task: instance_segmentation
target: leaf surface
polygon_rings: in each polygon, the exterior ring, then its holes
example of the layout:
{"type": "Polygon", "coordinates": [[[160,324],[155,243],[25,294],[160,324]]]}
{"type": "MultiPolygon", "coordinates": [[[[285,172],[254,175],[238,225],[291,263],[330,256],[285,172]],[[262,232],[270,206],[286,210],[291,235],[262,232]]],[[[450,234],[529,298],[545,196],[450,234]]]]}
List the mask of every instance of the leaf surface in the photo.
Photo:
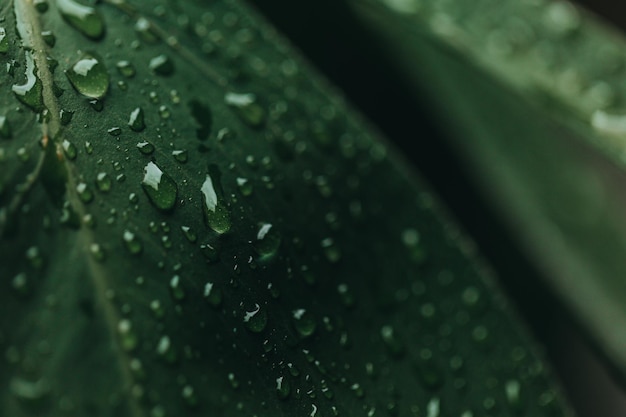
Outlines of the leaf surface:
{"type": "Polygon", "coordinates": [[[5,135],[0,143],[0,298],[5,314],[0,315],[0,346],[6,360],[0,361],[0,414],[10,416],[225,416],[440,415],[569,415],[541,360],[479,263],[467,251],[461,234],[445,220],[432,197],[387,145],[269,28],[237,1],[130,2],[111,0],[92,6],[65,0],[51,2],[15,0],[1,6],[6,49],[1,57],[8,71],[2,75],[0,105],[5,135]]]}

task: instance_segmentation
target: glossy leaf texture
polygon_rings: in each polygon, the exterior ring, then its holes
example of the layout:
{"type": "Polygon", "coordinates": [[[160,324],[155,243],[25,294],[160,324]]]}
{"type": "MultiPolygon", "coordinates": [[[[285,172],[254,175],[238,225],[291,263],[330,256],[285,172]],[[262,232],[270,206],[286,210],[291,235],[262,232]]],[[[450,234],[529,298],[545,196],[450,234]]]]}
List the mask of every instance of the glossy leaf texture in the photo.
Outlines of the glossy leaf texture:
{"type": "Polygon", "coordinates": [[[432,196],[377,134],[320,79],[277,34],[238,1],[137,1],[109,0],[91,6],[70,0],[46,1],[14,0],[1,5],[3,72],[0,85],[0,286],[0,352],[0,415],[15,416],[359,416],[558,416],[570,414],[533,345],[456,228],[447,221],[432,196]]]}
{"type": "Polygon", "coordinates": [[[626,376],[625,333],[620,330],[626,323],[626,286],[623,250],[626,240],[625,204],[622,197],[625,180],[624,149],[625,125],[623,70],[626,59],[623,34],[568,1],[501,2],[497,7],[488,0],[469,5],[464,2],[437,2],[427,5],[414,0],[400,1],[351,2],[390,49],[397,64],[437,111],[454,147],[465,160],[475,182],[509,226],[511,233],[549,280],[549,284],[569,308],[617,373],[626,376]]]}

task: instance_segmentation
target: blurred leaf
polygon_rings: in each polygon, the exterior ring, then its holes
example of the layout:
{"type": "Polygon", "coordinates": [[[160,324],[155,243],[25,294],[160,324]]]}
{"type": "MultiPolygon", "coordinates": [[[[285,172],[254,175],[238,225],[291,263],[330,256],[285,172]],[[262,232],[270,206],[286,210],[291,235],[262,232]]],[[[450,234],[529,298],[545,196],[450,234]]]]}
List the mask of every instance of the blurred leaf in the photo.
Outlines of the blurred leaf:
{"type": "Polygon", "coordinates": [[[1,78],[0,207],[0,351],[0,416],[269,416],[446,415],[551,416],[570,415],[533,346],[459,232],[443,218],[432,197],[387,145],[306,66],[283,40],[236,1],[129,2],[110,0],[91,7],[70,0],[44,1],[13,0],[0,7],[5,49],[0,57],[8,71],[1,78]]]}
{"type": "Polygon", "coordinates": [[[623,254],[626,243],[626,202],[621,196],[626,179],[625,162],[626,115],[623,110],[626,85],[622,81],[625,58],[623,36],[585,12],[564,1],[535,1],[421,2],[414,0],[386,0],[382,1],[352,1],[353,5],[385,41],[394,59],[421,94],[425,94],[439,112],[439,120],[485,194],[508,222],[511,232],[549,278],[552,287],[572,310],[612,363],[623,375],[626,370],[626,334],[620,330],[626,325],[626,265],[623,254]]]}

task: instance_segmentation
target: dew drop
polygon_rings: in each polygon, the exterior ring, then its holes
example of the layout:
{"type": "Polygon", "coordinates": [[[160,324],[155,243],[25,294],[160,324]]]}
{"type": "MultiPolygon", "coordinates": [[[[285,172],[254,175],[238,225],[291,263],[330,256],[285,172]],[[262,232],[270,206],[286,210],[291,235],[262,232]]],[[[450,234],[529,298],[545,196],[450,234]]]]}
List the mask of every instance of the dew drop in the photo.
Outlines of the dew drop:
{"type": "Polygon", "coordinates": [[[5,54],[8,52],[9,46],[8,39],[6,33],[6,31],[4,27],[0,27],[0,53],[5,54]]]}
{"type": "Polygon", "coordinates": [[[204,289],[204,296],[208,303],[212,306],[216,308],[220,306],[222,301],[222,296],[223,298],[222,292],[214,283],[206,282],[204,289]]]}
{"type": "Polygon", "coordinates": [[[294,327],[300,336],[303,338],[309,337],[314,334],[317,326],[315,319],[312,314],[308,313],[305,309],[297,309],[292,312],[292,315],[294,327]]]}
{"type": "Polygon", "coordinates": [[[168,211],[172,209],[176,203],[177,193],[177,185],[171,177],[165,173],[153,162],[149,162],[144,169],[144,177],[142,183],[142,187],[152,204],[158,209],[164,211],[168,211]]]}
{"type": "Polygon", "coordinates": [[[196,234],[191,227],[187,226],[181,226],[181,229],[185,237],[189,242],[194,243],[197,241],[197,236],[196,234]]]}
{"type": "Polygon", "coordinates": [[[181,163],[186,163],[188,160],[188,152],[185,150],[174,150],[173,152],[172,150],[172,155],[176,161],[180,162],[181,163]]]}
{"type": "Polygon", "coordinates": [[[26,77],[26,84],[16,84],[12,86],[12,90],[19,101],[26,105],[36,112],[41,112],[44,108],[42,93],[43,87],[41,80],[36,75],[37,69],[31,51],[25,51],[26,67],[25,73],[26,77]]]}
{"type": "Polygon", "coordinates": [[[109,75],[101,59],[97,54],[90,52],[82,55],[80,59],[73,64],[71,68],[65,71],[65,74],[76,91],[88,98],[95,99],[101,99],[107,93],[109,86],[109,75]]]}
{"type": "Polygon", "coordinates": [[[43,13],[47,12],[49,8],[49,5],[47,0],[34,0],[33,3],[35,7],[38,12],[43,13]]]}
{"type": "Polygon", "coordinates": [[[161,54],[151,59],[149,63],[149,67],[155,74],[163,76],[171,76],[174,72],[174,65],[171,59],[167,55],[161,54]]]}
{"type": "Polygon", "coordinates": [[[73,117],[74,112],[62,109],[61,108],[59,115],[59,120],[61,125],[64,126],[68,125],[71,121],[73,117]]]}
{"type": "Polygon", "coordinates": [[[136,147],[141,153],[145,155],[149,155],[153,153],[155,149],[154,145],[151,143],[147,141],[143,141],[138,143],[137,143],[136,147]]]}
{"type": "Polygon", "coordinates": [[[91,39],[97,40],[103,37],[105,30],[105,24],[102,17],[94,8],[83,5],[73,0],[57,0],[57,7],[65,21],[85,36],[91,39]]]}
{"type": "Polygon", "coordinates": [[[266,327],[268,318],[265,309],[262,309],[259,304],[255,304],[254,308],[250,311],[246,311],[243,320],[247,329],[254,333],[259,333],[263,331],[266,327]]]}
{"type": "Polygon", "coordinates": [[[230,92],[226,94],[224,99],[227,104],[235,109],[240,118],[247,124],[256,128],[261,127],[265,121],[265,111],[259,104],[255,95],[250,93],[242,94],[230,92]]]}
{"type": "Polygon", "coordinates": [[[96,183],[97,189],[101,192],[105,192],[105,193],[110,191],[112,186],[112,181],[110,176],[105,172],[101,172],[97,174],[96,179],[96,183]]]}
{"type": "Polygon", "coordinates": [[[56,42],[56,38],[54,34],[50,31],[41,31],[41,36],[45,43],[50,47],[54,47],[54,46],[56,42]]]}
{"type": "Polygon", "coordinates": [[[171,278],[169,285],[170,285],[170,291],[172,295],[172,297],[176,300],[180,300],[184,299],[185,295],[184,289],[183,289],[180,276],[176,275],[171,278]]]}
{"type": "Polygon", "coordinates": [[[100,245],[96,243],[92,243],[89,247],[89,251],[91,255],[95,260],[99,262],[103,262],[105,260],[106,256],[104,250],[100,245]]]}
{"type": "Polygon", "coordinates": [[[188,385],[187,385],[183,387],[181,395],[186,405],[192,407],[197,405],[198,401],[197,397],[192,386],[188,385]]]}
{"type": "Polygon", "coordinates": [[[143,249],[143,245],[137,236],[132,232],[128,230],[125,230],[122,237],[124,242],[124,244],[129,253],[133,255],[137,255],[141,253],[143,249]]]}
{"type": "Polygon", "coordinates": [[[392,326],[386,325],[381,328],[381,337],[388,350],[393,357],[400,357],[405,353],[405,348],[401,340],[397,336],[392,326]]]}
{"type": "Polygon", "coordinates": [[[69,141],[65,139],[62,142],[62,147],[64,151],[64,153],[68,160],[74,160],[77,156],[77,149],[75,145],[69,141]]]}
{"type": "Polygon", "coordinates": [[[87,184],[83,182],[81,182],[76,186],[76,190],[81,201],[86,204],[91,202],[93,199],[93,194],[91,190],[87,184]]]}
{"type": "Polygon", "coordinates": [[[253,187],[251,182],[247,179],[246,178],[238,177],[236,180],[238,186],[240,191],[243,196],[249,196],[251,195],[253,191],[253,187]]]}
{"type": "Polygon", "coordinates": [[[0,116],[0,139],[10,139],[12,136],[12,129],[10,124],[6,116],[0,116]]]}
{"type": "Polygon", "coordinates": [[[128,125],[133,131],[138,132],[143,131],[145,128],[144,113],[142,108],[138,107],[131,112],[129,119],[128,125]]]}
{"type": "Polygon", "coordinates": [[[218,234],[223,234],[229,231],[231,227],[231,223],[230,214],[227,208],[219,198],[212,178],[208,173],[201,188],[204,216],[206,224],[218,234]]]}
{"type": "Polygon", "coordinates": [[[281,243],[281,237],[271,223],[263,223],[258,230],[254,247],[257,252],[260,256],[260,260],[265,260],[274,256],[277,252],[281,243]]]}
{"type": "Polygon", "coordinates": [[[121,319],[118,324],[118,331],[120,338],[120,342],[123,349],[128,352],[133,351],[137,347],[138,343],[138,338],[132,327],[131,321],[127,319],[121,319]]]}
{"type": "Polygon", "coordinates": [[[130,62],[125,60],[121,60],[116,63],[116,66],[118,70],[121,75],[127,78],[131,78],[135,76],[136,72],[135,68],[134,67],[130,62]]]}
{"type": "Polygon", "coordinates": [[[278,378],[276,378],[276,391],[278,398],[282,400],[286,400],[289,396],[291,391],[291,389],[289,381],[286,377],[282,376],[278,378]]]}

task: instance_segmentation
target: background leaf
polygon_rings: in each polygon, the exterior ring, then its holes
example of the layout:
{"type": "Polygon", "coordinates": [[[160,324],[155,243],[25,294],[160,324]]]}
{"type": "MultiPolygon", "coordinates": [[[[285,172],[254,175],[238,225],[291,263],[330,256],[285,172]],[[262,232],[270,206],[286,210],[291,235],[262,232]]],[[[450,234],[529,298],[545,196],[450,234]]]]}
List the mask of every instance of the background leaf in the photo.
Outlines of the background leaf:
{"type": "Polygon", "coordinates": [[[7,46],[0,104],[6,128],[0,152],[0,275],[3,281],[0,344],[7,360],[0,362],[0,409],[3,415],[165,416],[170,415],[375,415],[382,412],[403,415],[569,415],[539,357],[486,273],[474,260],[460,233],[443,218],[432,197],[387,145],[322,82],[273,31],[237,2],[105,2],[92,7],[65,0],[50,3],[15,0],[1,7],[7,46]]]}

